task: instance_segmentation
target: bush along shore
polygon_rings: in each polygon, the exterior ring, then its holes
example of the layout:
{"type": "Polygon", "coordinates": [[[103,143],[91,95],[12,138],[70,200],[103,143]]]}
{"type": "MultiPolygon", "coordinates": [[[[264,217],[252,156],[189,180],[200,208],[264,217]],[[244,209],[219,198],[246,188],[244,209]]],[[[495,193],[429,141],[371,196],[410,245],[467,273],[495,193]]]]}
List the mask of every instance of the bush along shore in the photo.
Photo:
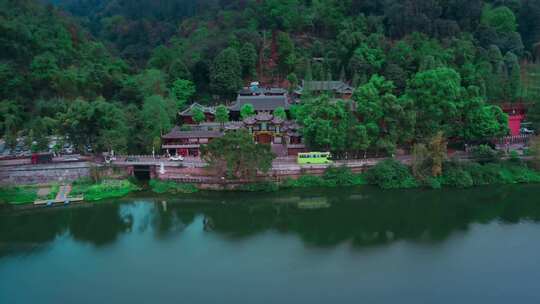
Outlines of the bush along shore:
{"type": "Polygon", "coordinates": [[[193,184],[182,184],[172,181],[162,181],[153,179],[149,183],[150,188],[154,193],[161,194],[169,193],[172,194],[188,194],[198,192],[198,188],[193,184]]]}
{"type": "Polygon", "coordinates": [[[475,186],[512,184],[527,183],[540,183],[540,172],[534,169],[526,163],[515,159],[511,160],[490,162],[486,163],[447,161],[443,163],[441,175],[437,176],[415,174],[413,168],[393,159],[389,159],[381,162],[364,173],[356,174],[346,167],[329,167],[322,176],[304,175],[297,179],[287,179],[281,182],[262,182],[243,185],[237,190],[254,192],[259,191],[273,192],[281,189],[302,188],[323,188],[368,185],[374,185],[384,189],[400,189],[423,188],[439,189],[444,187],[453,188],[469,188],[475,186]]]}
{"type": "Polygon", "coordinates": [[[127,195],[132,192],[142,189],[133,182],[129,180],[102,180],[97,182],[93,182],[89,180],[80,180],[73,183],[73,186],[71,194],[73,196],[83,196],[85,201],[99,201],[112,198],[119,198],[127,195]]]}
{"type": "MultiPolygon", "coordinates": [[[[130,193],[142,189],[133,182],[129,180],[105,180],[93,181],[89,179],[81,179],[72,183],[72,190],[69,196],[74,197],[82,196],[84,200],[89,202],[100,201],[106,199],[123,197],[130,193]]],[[[47,185],[13,186],[4,187],[0,187],[0,204],[6,204],[16,205],[31,204],[38,200],[50,200],[56,198],[60,187],[60,184],[49,184],[47,185]]]]}
{"type": "Polygon", "coordinates": [[[55,198],[59,190],[59,184],[51,184],[49,185],[38,185],[18,186],[14,186],[0,187],[0,204],[15,204],[13,205],[33,203],[37,199],[51,199],[55,198]],[[43,193],[40,189],[46,189],[43,193]]]}
{"type": "MultiPolygon", "coordinates": [[[[453,188],[468,188],[476,186],[528,183],[540,183],[540,171],[533,168],[533,164],[522,161],[515,157],[508,160],[502,160],[494,158],[484,158],[481,162],[463,161],[442,161],[439,175],[434,175],[433,164],[427,164],[407,166],[394,159],[386,159],[363,173],[354,173],[347,167],[328,167],[322,176],[304,175],[296,179],[288,178],[279,182],[270,181],[264,182],[256,182],[245,184],[235,189],[236,191],[255,192],[273,192],[281,190],[299,188],[324,188],[374,185],[384,189],[399,189],[422,188],[440,189],[444,187],[453,188]]],[[[105,180],[93,181],[89,179],[82,179],[74,182],[70,196],[83,196],[85,201],[94,202],[112,198],[119,198],[142,189],[130,180],[105,180]]],[[[31,203],[38,199],[53,199],[58,192],[59,184],[50,185],[9,187],[0,188],[0,204],[24,204],[31,203]],[[44,197],[39,195],[39,188],[49,188],[44,197]]],[[[172,181],[150,180],[149,185],[152,192],[159,194],[191,194],[199,191],[197,184],[188,184],[172,181]]]]}

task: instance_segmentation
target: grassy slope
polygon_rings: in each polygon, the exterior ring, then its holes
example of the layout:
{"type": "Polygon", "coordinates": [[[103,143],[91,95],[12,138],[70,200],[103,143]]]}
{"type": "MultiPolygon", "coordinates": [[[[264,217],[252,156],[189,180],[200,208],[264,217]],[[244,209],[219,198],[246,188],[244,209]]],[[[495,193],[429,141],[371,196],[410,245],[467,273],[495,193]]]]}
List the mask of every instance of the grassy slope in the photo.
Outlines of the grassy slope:
{"type": "Polygon", "coordinates": [[[131,182],[127,180],[106,180],[96,184],[86,183],[75,183],[73,186],[71,196],[83,195],[85,201],[97,201],[110,198],[115,198],[122,197],[134,191],[139,189],[136,185],[131,182]]]}

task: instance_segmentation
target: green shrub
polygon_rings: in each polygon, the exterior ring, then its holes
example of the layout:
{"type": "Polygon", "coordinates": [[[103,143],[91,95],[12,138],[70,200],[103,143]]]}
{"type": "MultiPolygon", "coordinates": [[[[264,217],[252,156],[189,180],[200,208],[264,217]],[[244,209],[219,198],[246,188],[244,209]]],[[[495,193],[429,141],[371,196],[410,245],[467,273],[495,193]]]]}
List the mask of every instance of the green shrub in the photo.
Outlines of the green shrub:
{"type": "Polygon", "coordinates": [[[432,177],[428,177],[425,181],[425,186],[426,186],[432,189],[441,189],[442,187],[442,182],[441,178],[432,177]]]}
{"type": "Polygon", "coordinates": [[[511,181],[513,183],[535,183],[540,182],[540,172],[531,169],[525,166],[510,165],[505,167],[505,173],[511,181]]]}
{"type": "Polygon", "coordinates": [[[474,184],[471,174],[459,166],[452,165],[447,167],[446,171],[444,172],[442,180],[444,185],[452,187],[461,188],[468,188],[473,186],[474,184]]]}
{"type": "Polygon", "coordinates": [[[51,184],[49,195],[48,193],[47,199],[55,199],[59,191],[60,186],[57,184],[53,184],[52,186],[51,184]]]}
{"type": "Polygon", "coordinates": [[[34,202],[37,198],[37,189],[34,187],[2,187],[0,190],[0,203],[6,203],[19,204],[30,203],[34,202]]]}
{"type": "Polygon", "coordinates": [[[500,173],[501,173],[501,168],[499,164],[488,164],[482,165],[478,163],[470,163],[464,168],[470,175],[473,180],[474,185],[486,185],[499,184],[504,183],[500,173]]]}
{"type": "Polygon", "coordinates": [[[326,169],[322,178],[327,181],[327,183],[337,186],[347,186],[360,185],[367,184],[362,174],[354,174],[350,168],[344,166],[342,167],[335,167],[331,166],[326,169]]]}
{"type": "Polygon", "coordinates": [[[521,161],[519,153],[517,151],[511,150],[509,154],[509,160],[513,163],[521,163],[521,161]]]}
{"type": "Polygon", "coordinates": [[[238,189],[242,191],[253,192],[274,192],[279,190],[279,185],[273,182],[259,182],[257,183],[252,183],[243,185],[238,189]]]}
{"type": "Polygon", "coordinates": [[[90,185],[84,185],[80,188],[78,192],[84,196],[84,200],[89,201],[96,201],[111,198],[116,198],[125,196],[131,192],[139,189],[137,186],[127,180],[105,180],[98,183],[90,185]]]}
{"type": "Polygon", "coordinates": [[[474,147],[471,152],[473,158],[477,161],[481,163],[485,163],[494,162],[498,161],[500,158],[500,156],[498,152],[487,145],[479,145],[481,146],[474,147]]]}
{"type": "Polygon", "coordinates": [[[409,168],[401,163],[393,159],[388,159],[379,163],[367,172],[366,177],[369,183],[377,185],[384,189],[412,188],[418,186],[418,182],[414,178],[411,173],[409,168]]]}
{"type": "Polygon", "coordinates": [[[328,184],[322,177],[311,175],[302,175],[301,177],[296,180],[295,179],[292,183],[292,187],[306,188],[307,187],[319,187],[328,185],[328,184]]]}
{"type": "Polygon", "coordinates": [[[177,194],[178,193],[183,193],[187,194],[190,193],[194,193],[198,191],[198,189],[195,185],[191,184],[180,183],[172,181],[163,181],[152,179],[149,184],[153,192],[160,194],[167,193],[177,194]]]}

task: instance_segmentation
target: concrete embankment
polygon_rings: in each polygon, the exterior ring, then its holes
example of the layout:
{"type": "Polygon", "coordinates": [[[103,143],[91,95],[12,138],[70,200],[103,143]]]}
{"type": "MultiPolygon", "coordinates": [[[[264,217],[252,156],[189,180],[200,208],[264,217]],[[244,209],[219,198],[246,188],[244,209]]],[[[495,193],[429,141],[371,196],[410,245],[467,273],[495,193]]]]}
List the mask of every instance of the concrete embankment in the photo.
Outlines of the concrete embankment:
{"type": "MultiPolygon", "coordinates": [[[[190,168],[178,166],[165,166],[163,170],[157,169],[153,178],[166,181],[176,181],[182,183],[188,183],[195,184],[199,189],[214,190],[233,190],[248,183],[253,183],[255,180],[226,180],[217,176],[206,168],[190,168]]],[[[273,181],[277,182],[282,181],[288,178],[296,179],[304,175],[310,175],[321,176],[330,165],[299,165],[293,162],[288,162],[278,161],[273,163],[273,167],[267,174],[257,176],[256,181],[273,181]]],[[[354,161],[342,161],[332,164],[332,166],[347,166],[353,173],[361,173],[373,166],[378,161],[374,160],[358,160],[354,161]]]]}
{"type": "Polygon", "coordinates": [[[80,178],[89,176],[92,164],[88,162],[78,162],[74,163],[66,163],[35,165],[27,165],[5,166],[0,166],[0,184],[39,184],[55,182],[73,181],[80,178]]]}
{"type": "MultiPolygon", "coordinates": [[[[253,181],[225,181],[210,170],[201,166],[192,166],[188,164],[167,163],[161,168],[161,163],[156,161],[144,163],[122,163],[107,165],[86,161],[67,163],[57,163],[34,165],[28,164],[6,165],[0,164],[0,185],[43,184],[57,182],[70,182],[82,178],[88,177],[94,173],[103,178],[126,178],[136,174],[137,168],[142,167],[149,172],[150,178],[196,184],[199,188],[212,189],[232,188],[253,181]]],[[[322,175],[329,165],[305,165],[301,166],[290,160],[276,160],[271,170],[266,174],[258,176],[257,180],[267,180],[278,181],[288,178],[295,179],[303,175],[322,175]]],[[[331,165],[338,166],[346,166],[356,173],[362,172],[375,164],[376,160],[355,160],[357,161],[338,162],[331,165]]]]}

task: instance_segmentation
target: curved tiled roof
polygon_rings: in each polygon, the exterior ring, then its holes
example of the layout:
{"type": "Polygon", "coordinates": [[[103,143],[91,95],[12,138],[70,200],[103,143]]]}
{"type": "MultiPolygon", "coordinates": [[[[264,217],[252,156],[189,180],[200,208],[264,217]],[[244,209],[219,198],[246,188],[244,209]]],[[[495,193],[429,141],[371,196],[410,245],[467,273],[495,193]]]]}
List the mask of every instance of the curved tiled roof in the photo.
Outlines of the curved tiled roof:
{"type": "Polygon", "coordinates": [[[179,128],[181,127],[176,126],[167,134],[162,136],[162,138],[166,139],[170,139],[193,138],[215,138],[223,136],[223,133],[219,131],[197,130],[183,131],[179,128]]]}
{"type": "Polygon", "coordinates": [[[290,108],[290,104],[289,103],[286,95],[277,95],[273,96],[261,95],[257,95],[255,96],[238,96],[236,101],[229,109],[232,111],[240,111],[243,105],[248,104],[253,105],[255,111],[272,111],[279,107],[282,107],[286,110],[290,108]]]}
{"type": "Polygon", "coordinates": [[[215,107],[209,106],[205,106],[196,102],[192,104],[189,107],[184,110],[180,112],[179,111],[180,116],[191,116],[194,108],[200,108],[204,113],[215,114],[215,107]]]}
{"type": "Polygon", "coordinates": [[[261,112],[260,112],[255,115],[248,117],[243,120],[243,123],[247,125],[251,125],[256,123],[259,122],[271,122],[275,124],[282,124],[285,120],[281,118],[275,116],[269,112],[265,111],[261,112]]]}
{"type": "Polygon", "coordinates": [[[347,84],[341,81],[304,81],[302,90],[315,91],[333,91],[337,93],[352,93],[354,89],[347,84]]]}

